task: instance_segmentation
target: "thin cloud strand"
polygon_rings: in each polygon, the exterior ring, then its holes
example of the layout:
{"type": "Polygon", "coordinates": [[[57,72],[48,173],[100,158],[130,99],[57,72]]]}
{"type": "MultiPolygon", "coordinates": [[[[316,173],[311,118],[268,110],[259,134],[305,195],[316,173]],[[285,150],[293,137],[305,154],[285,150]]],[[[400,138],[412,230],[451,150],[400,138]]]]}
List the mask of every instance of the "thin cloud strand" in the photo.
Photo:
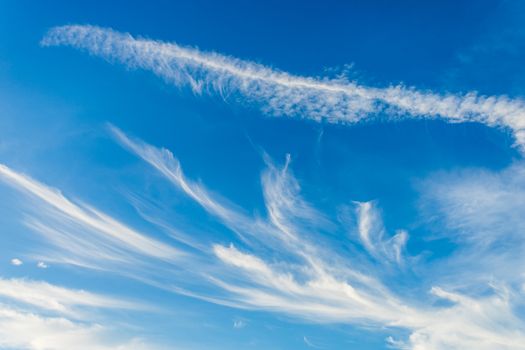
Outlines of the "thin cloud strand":
{"type": "Polygon", "coordinates": [[[464,94],[445,94],[419,90],[399,85],[380,88],[363,86],[343,79],[313,78],[297,76],[258,64],[211,52],[204,52],[197,49],[184,47],[177,44],[139,38],[107,28],[85,25],[68,25],[52,28],[41,41],[43,46],[69,46],[86,51],[93,55],[134,68],[149,70],[176,86],[189,86],[196,94],[213,93],[223,97],[235,95],[243,102],[258,103],[265,113],[341,123],[353,123],[379,115],[392,119],[398,119],[402,117],[440,119],[450,122],[478,122],[493,127],[502,127],[512,131],[517,147],[525,148],[525,102],[520,99],[511,99],[505,96],[482,96],[472,92],[464,94]]]}

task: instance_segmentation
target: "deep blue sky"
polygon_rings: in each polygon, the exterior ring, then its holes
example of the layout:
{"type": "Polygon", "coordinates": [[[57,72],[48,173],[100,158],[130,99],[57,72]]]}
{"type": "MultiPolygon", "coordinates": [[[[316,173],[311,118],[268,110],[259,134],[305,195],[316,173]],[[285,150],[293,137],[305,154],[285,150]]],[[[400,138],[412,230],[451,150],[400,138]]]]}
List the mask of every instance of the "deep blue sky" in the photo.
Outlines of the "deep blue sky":
{"type": "MultiPolygon", "coordinates": [[[[293,75],[328,79],[343,75],[362,86],[382,88],[400,85],[430,94],[509,96],[512,101],[520,101],[525,91],[523,5],[516,1],[322,1],[196,1],[40,1],[0,1],[0,163],[49,187],[59,189],[72,203],[87,204],[148,236],[197,256],[162,268],[148,282],[142,270],[102,263],[96,269],[60,260],[62,246],[53,245],[30,224],[32,217],[89,239],[90,229],[75,230],[74,225],[56,213],[49,214],[32,195],[2,183],[0,190],[0,277],[9,289],[14,281],[41,281],[72,289],[80,289],[146,304],[153,310],[144,311],[98,308],[80,316],[41,309],[0,292],[0,304],[47,317],[61,317],[88,324],[110,324],[121,338],[141,337],[147,347],[160,346],[179,349],[298,349],[311,347],[323,349],[386,349],[388,335],[416,349],[416,340],[406,340],[424,326],[397,326],[381,319],[325,319],[255,303],[241,309],[237,300],[202,276],[207,275],[252,286],[257,283],[218,266],[222,263],[171,238],[169,228],[182,232],[209,249],[215,244],[235,247],[289,273],[301,283],[307,282],[296,268],[302,264],[287,251],[241,240],[229,225],[172,184],[141,159],[120,146],[107,123],[151,145],[169,149],[179,161],[186,177],[250,218],[269,219],[271,208],[263,194],[266,155],[278,169],[284,166],[287,153],[291,156],[290,170],[301,189],[301,197],[324,218],[311,215],[295,201],[300,215],[286,217],[303,229],[300,236],[321,246],[324,252],[332,252],[360,272],[376,279],[409,306],[436,314],[436,325],[440,323],[441,308],[454,307],[428,292],[435,286],[486,302],[488,279],[519,294],[508,306],[521,333],[521,280],[507,271],[508,264],[518,264],[525,222],[520,218],[523,208],[522,156],[510,128],[474,122],[447,123],[444,118],[407,118],[402,114],[391,118],[388,108],[357,123],[330,123],[299,115],[277,117],[267,114],[255,101],[243,101],[243,94],[224,100],[213,93],[199,94],[146,71],[107,61],[71,47],[45,47],[39,44],[52,27],[67,25],[92,25],[131,34],[135,37],[169,42],[256,63],[293,75]],[[404,266],[386,266],[359,241],[359,203],[372,203],[384,242],[401,230],[408,232],[404,266]],[[488,272],[475,252],[504,254],[488,272]],[[221,305],[203,296],[228,299],[231,305],[221,305]],[[35,267],[40,260],[49,266],[44,269],[35,267]],[[492,243],[507,238],[510,245],[492,243]],[[18,266],[9,263],[16,258],[24,263],[18,266]],[[170,289],[182,288],[192,297],[170,289]]],[[[462,348],[438,337],[427,349],[462,348]]],[[[41,349],[21,342],[0,341],[0,347],[41,349]]],[[[0,324],[7,328],[11,319],[0,315],[0,324]]],[[[507,313],[487,308],[486,315],[507,313]]],[[[68,348],[57,339],[52,348],[68,348]]],[[[337,281],[352,283],[336,273],[337,281]]]]}

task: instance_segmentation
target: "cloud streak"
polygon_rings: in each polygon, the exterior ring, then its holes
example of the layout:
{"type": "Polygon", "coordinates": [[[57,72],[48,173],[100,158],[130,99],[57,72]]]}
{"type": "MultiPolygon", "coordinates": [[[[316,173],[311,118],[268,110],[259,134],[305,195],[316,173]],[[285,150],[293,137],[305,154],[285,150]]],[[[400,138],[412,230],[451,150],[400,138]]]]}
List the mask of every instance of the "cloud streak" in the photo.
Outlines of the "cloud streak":
{"type": "Polygon", "coordinates": [[[340,123],[354,123],[378,115],[385,115],[391,119],[398,119],[402,117],[440,119],[450,122],[478,122],[489,126],[506,128],[514,134],[516,145],[523,149],[525,145],[525,102],[520,99],[513,99],[503,96],[480,96],[473,92],[465,94],[444,94],[418,90],[400,85],[380,88],[364,86],[342,79],[314,78],[294,75],[254,63],[211,52],[205,52],[176,44],[138,38],[106,28],[87,25],[70,25],[52,28],[40,42],[45,46],[65,45],[80,49],[113,62],[119,62],[131,68],[145,69],[178,86],[189,86],[196,93],[214,93],[223,96],[237,95],[241,100],[259,104],[263,110],[269,114],[291,116],[340,123]]]}
{"type": "Polygon", "coordinates": [[[53,241],[58,244],[69,248],[73,253],[82,255],[92,251],[97,252],[98,256],[110,259],[115,250],[112,246],[118,246],[124,253],[131,252],[168,261],[172,261],[181,255],[179,251],[172,247],[138,232],[115,219],[91,206],[74,203],[68,199],[59,191],[49,187],[25,175],[16,172],[0,163],[0,179],[34,197],[44,204],[43,210],[51,211],[50,216],[56,218],[59,222],[70,221],[96,236],[87,240],[78,235],[72,235],[67,228],[63,229],[44,224],[37,220],[30,220],[28,224],[49,237],[53,236],[53,241]],[[103,246],[107,247],[108,254],[103,254],[103,246]],[[100,242],[98,247],[91,242],[100,242]]]}
{"type": "Polygon", "coordinates": [[[120,299],[103,296],[81,290],[73,290],[43,282],[24,279],[6,279],[0,278],[0,298],[6,298],[42,309],[72,316],[78,315],[76,308],[83,308],[88,307],[102,309],[146,309],[135,303],[124,301],[120,299]]]}
{"type": "MultiPolygon", "coordinates": [[[[189,296],[232,307],[270,311],[318,323],[347,323],[379,328],[386,327],[408,329],[411,335],[404,341],[390,337],[386,340],[391,346],[402,349],[431,350],[475,348],[480,349],[525,349],[525,324],[516,314],[516,306],[521,303],[521,298],[516,296],[514,288],[501,285],[483,293],[461,292],[440,287],[441,275],[433,274],[431,290],[417,302],[395,292],[391,281],[399,277],[398,272],[363,264],[359,258],[340,255],[333,247],[332,242],[323,242],[320,233],[328,220],[300,196],[300,186],[290,172],[290,157],[282,167],[277,167],[266,157],[267,169],[262,173],[261,181],[267,216],[263,218],[253,218],[239,211],[237,207],[227,201],[218,200],[203,186],[185,177],[178,161],[168,150],[160,149],[129,137],[118,129],[111,127],[111,132],[122,145],[152,166],[183,192],[226,226],[244,233],[242,229],[257,227],[257,239],[263,246],[247,245],[244,239],[238,244],[213,244],[212,252],[223,267],[217,266],[206,277],[206,281],[218,287],[218,291],[197,292],[180,288],[174,290],[189,296]],[[281,244],[273,244],[270,238],[278,240],[281,244]],[[436,301],[442,302],[443,306],[435,305],[436,301]]],[[[401,262],[403,250],[407,237],[403,230],[391,237],[386,237],[379,212],[372,202],[357,203],[355,233],[365,251],[376,260],[401,262]]]]}
{"type": "MultiPolygon", "coordinates": [[[[29,196],[41,216],[27,221],[28,225],[40,233],[59,250],[67,253],[60,262],[105,269],[140,279],[151,285],[211,302],[237,308],[272,312],[316,323],[341,323],[364,326],[374,329],[406,330],[411,334],[407,337],[391,337],[387,340],[390,345],[401,349],[428,350],[458,349],[525,349],[525,323],[516,314],[517,306],[522,304],[523,298],[513,285],[495,284],[463,289],[443,285],[441,273],[433,273],[430,287],[417,285],[410,291],[422,296],[416,301],[408,294],[403,294],[395,280],[404,278],[402,270],[385,268],[384,262],[400,262],[406,238],[387,237],[380,214],[373,202],[356,202],[354,234],[362,249],[351,252],[338,250],[336,243],[323,233],[336,225],[323,213],[301,196],[301,187],[291,170],[291,157],[287,156],[283,166],[277,166],[265,155],[266,168],[261,173],[261,183],[266,215],[255,217],[233,203],[209,191],[204,185],[185,176],[178,161],[171,152],[130,137],[115,127],[109,128],[118,143],[150,165],[191,200],[200,206],[226,228],[238,233],[239,239],[228,242],[216,242],[213,237],[199,237],[201,243],[209,238],[208,249],[199,249],[200,256],[196,259],[178,261],[177,268],[171,263],[168,268],[161,264],[182,253],[127,226],[89,206],[72,202],[59,192],[5,166],[0,166],[0,177],[29,196]]],[[[108,297],[27,280],[0,280],[0,297],[40,310],[56,313],[53,317],[30,313],[23,309],[0,306],[0,329],[12,330],[13,334],[3,346],[27,347],[16,324],[23,321],[32,325],[37,340],[49,348],[48,333],[64,344],[71,344],[76,339],[97,339],[104,333],[95,325],[78,323],[70,318],[82,317],[85,308],[131,308],[135,306],[108,297]],[[68,333],[55,333],[59,329],[67,329],[68,333]]]]}
{"type": "Polygon", "coordinates": [[[485,169],[473,168],[432,174],[418,185],[421,195],[419,202],[421,214],[426,226],[433,228],[431,232],[435,238],[445,239],[457,247],[448,260],[449,267],[443,270],[454,274],[450,278],[464,284],[477,282],[481,279],[490,283],[495,276],[513,284],[525,284],[525,277],[514,270],[512,266],[521,266],[525,262],[523,258],[525,223],[523,216],[525,209],[525,163],[519,161],[499,171],[490,171],[485,169]],[[455,265],[464,267],[459,271],[452,267],[455,265]]]}
{"type": "Polygon", "coordinates": [[[121,327],[118,331],[114,328],[117,323],[113,320],[111,328],[96,321],[100,312],[114,309],[145,310],[142,305],[127,301],[81,290],[74,290],[40,281],[21,279],[8,279],[0,278],[0,348],[9,348],[39,350],[94,349],[100,350],[119,349],[153,349],[157,347],[138,338],[124,335],[126,330],[121,327]]]}
{"type": "MultiPolygon", "coordinates": [[[[126,264],[126,273],[157,287],[231,307],[273,312],[318,323],[343,323],[381,329],[404,329],[410,332],[409,338],[391,337],[387,340],[390,345],[401,349],[426,350],[461,349],[525,349],[525,325],[515,310],[524,300],[514,285],[493,284],[489,287],[470,284],[473,290],[442,286],[442,274],[433,274],[431,288],[427,292],[418,285],[415,291],[424,294],[417,302],[397,290],[391,281],[401,278],[403,271],[384,269],[382,265],[366,264],[358,252],[353,256],[338,251],[332,241],[321,233],[333,228],[334,223],[301,196],[301,188],[290,169],[291,159],[288,155],[283,166],[277,166],[265,155],[266,169],[260,174],[266,216],[255,217],[229,201],[212,193],[203,185],[186,177],[177,159],[169,152],[128,136],[115,127],[110,127],[113,137],[127,149],[149,164],[190,199],[196,203],[227,228],[238,233],[239,242],[223,243],[213,242],[198,260],[180,261],[176,272],[159,264],[184,253],[145,235],[87,205],[72,202],[59,192],[5,166],[0,166],[0,177],[29,196],[41,215],[40,219],[31,219],[26,223],[45,237],[59,249],[68,253],[60,262],[107,269],[119,273],[118,264],[126,264]],[[140,261],[144,258],[156,271],[141,274],[140,261]]],[[[13,332],[0,346],[31,348],[21,335],[18,322],[26,322],[34,328],[34,339],[42,346],[33,349],[50,347],[48,334],[65,348],[79,339],[103,339],[106,330],[96,325],[80,323],[73,318],[83,316],[85,308],[135,308],[133,304],[78,290],[69,290],[42,282],[0,279],[0,297],[40,310],[57,313],[52,317],[18,308],[0,306],[0,328],[13,332]],[[58,333],[57,329],[67,329],[66,333],[58,333]]],[[[363,252],[377,261],[401,262],[406,237],[399,232],[391,238],[387,236],[378,210],[373,202],[355,202],[355,233],[363,252]]],[[[91,343],[93,348],[110,348],[104,340],[91,343]]],[[[453,199],[465,199],[462,193],[449,192],[453,199]]],[[[509,177],[522,184],[513,172],[509,177]]],[[[495,188],[506,187],[504,181],[495,188]]]]}

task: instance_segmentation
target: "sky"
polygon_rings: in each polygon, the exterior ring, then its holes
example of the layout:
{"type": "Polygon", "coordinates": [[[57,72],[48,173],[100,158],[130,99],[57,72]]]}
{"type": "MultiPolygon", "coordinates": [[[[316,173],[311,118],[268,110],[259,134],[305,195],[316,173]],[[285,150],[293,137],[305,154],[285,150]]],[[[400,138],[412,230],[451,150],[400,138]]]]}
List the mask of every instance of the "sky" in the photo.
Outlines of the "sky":
{"type": "Polygon", "coordinates": [[[464,349],[525,349],[525,161],[525,45],[525,7],[520,1],[259,1],[0,1],[0,349],[191,349],[400,349],[423,350],[464,349]]]}

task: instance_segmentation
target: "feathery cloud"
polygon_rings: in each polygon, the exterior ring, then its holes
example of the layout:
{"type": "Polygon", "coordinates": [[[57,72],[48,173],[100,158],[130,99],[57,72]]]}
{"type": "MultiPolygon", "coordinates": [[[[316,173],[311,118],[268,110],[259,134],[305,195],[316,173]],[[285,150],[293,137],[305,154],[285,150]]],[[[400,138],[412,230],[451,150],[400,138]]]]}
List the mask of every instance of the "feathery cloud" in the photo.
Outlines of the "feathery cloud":
{"type": "Polygon", "coordinates": [[[24,279],[8,279],[0,278],[0,298],[5,299],[5,298],[37,307],[40,309],[48,310],[65,315],[72,316],[78,315],[77,308],[88,307],[101,309],[101,308],[124,309],[144,309],[146,308],[135,303],[124,301],[120,298],[113,298],[96,294],[81,290],[73,290],[43,282],[24,279]]]}
{"type": "Polygon", "coordinates": [[[124,328],[117,330],[118,325],[109,326],[98,323],[94,315],[109,309],[125,309],[146,310],[139,304],[81,290],[74,290],[50,284],[46,282],[23,279],[8,279],[0,278],[0,348],[16,348],[34,350],[40,350],[94,349],[102,350],[117,349],[153,349],[158,347],[149,344],[138,338],[124,335],[124,328]],[[85,312],[86,308],[93,312],[85,312]]]}
{"type": "Polygon", "coordinates": [[[316,120],[326,120],[330,122],[354,123],[377,114],[383,114],[394,120],[404,117],[427,118],[437,118],[450,122],[478,122],[493,127],[502,127],[512,131],[517,144],[522,150],[525,145],[525,102],[520,99],[511,99],[505,96],[480,96],[473,92],[465,94],[444,94],[418,90],[400,85],[380,88],[363,86],[356,83],[340,79],[314,78],[297,76],[254,63],[211,52],[203,52],[197,49],[184,47],[177,44],[139,38],[110,29],[87,25],[68,25],[52,28],[40,42],[45,46],[65,45],[88,51],[93,55],[134,68],[149,70],[169,82],[179,86],[190,86],[195,93],[209,92],[225,96],[235,95],[245,101],[258,103],[265,112],[274,115],[292,116],[316,120]]]}
{"type": "Polygon", "coordinates": [[[484,169],[466,169],[432,174],[418,186],[421,193],[420,208],[425,224],[434,229],[430,231],[436,238],[445,239],[456,247],[448,258],[448,266],[443,271],[450,271],[450,278],[463,284],[469,283],[476,284],[481,280],[492,282],[495,277],[512,284],[525,282],[524,276],[511,267],[522,265],[525,261],[522,253],[525,248],[523,211],[525,211],[525,162],[519,161],[499,171],[491,171],[484,169]],[[453,268],[460,265],[462,269],[453,268]]]}
{"type": "Polygon", "coordinates": [[[93,207],[81,204],[75,204],[64,196],[58,190],[48,187],[29,177],[16,172],[0,163],[0,179],[37,199],[46,206],[41,209],[62,222],[69,221],[98,236],[85,239],[78,235],[73,235],[65,228],[61,229],[44,224],[36,220],[30,220],[29,225],[45,235],[52,238],[55,243],[74,253],[81,255],[87,252],[99,252],[95,254],[112,260],[112,251],[121,250],[124,254],[131,252],[170,261],[174,260],[180,255],[178,250],[166,244],[156,240],[136,231],[93,207]],[[108,251],[105,255],[104,246],[108,251]],[[92,248],[94,249],[82,250],[85,248],[92,248]]]}
{"type": "Polygon", "coordinates": [[[385,238],[385,231],[381,217],[373,202],[356,202],[357,209],[358,231],[361,242],[363,246],[374,258],[383,260],[396,262],[401,265],[403,258],[402,254],[408,239],[408,233],[404,230],[398,230],[396,234],[389,238],[385,238]]]}
{"type": "MultiPolygon", "coordinates": [[[[151,165],[187,195],[225,225],[243,232],[241,228],[258,227],[257,234],[267,238],[256,237],[265,247],[260,250],[242,240],[240,245],[247,245],[243,250],[236,244],[213,244],[213,253],[225,268],[212,270],[206,279],[220,289],[216,293],[208,289],[210,295],[181,289],[175,291],[212,302],[233,307],[270,311],[319,323],[346,323],[376,327],[403,328],[411,332],[407,340],[388,338],[389,345],[403,349],[429,349],[433,350],[474,348],[483,349],[524,349],[525,339],[525,324],[516,314],[516,307],[521,302],[507,286],[493,287],[490,293],[468,294],[439,287],[440,275],[433,275],[433,288],[418,303],[395,292],[383,278],[395,279],[397,275],[389,275],[350,257],[338,254],[330,243],[321,244],[317,221],[328,220],[300,196],[300,187],[289,171],[289,157],[281,169],[266,159],[267,169],[263,172],[261,181],[267,212],[267,218],[253,218],[237,210],[236,206],[224,200],[217,200],[202,184],[197,184],[184,176],[179,163],[170,152],[130,138],[112,126],[111,131],[121,144],[151,165]],[[435,305],[435,299],[450,302],[443,305],[435,305]],[[272,244],[268,237],[279,240],[280,244],[272,244]]],[[[366,251],[377,259],[401,260],[401,252],[406,241],[406,233],[400,231],[391,238],[385,238],[381,217],[372,202],[357,203],[357,232],[366,251]]]]}

